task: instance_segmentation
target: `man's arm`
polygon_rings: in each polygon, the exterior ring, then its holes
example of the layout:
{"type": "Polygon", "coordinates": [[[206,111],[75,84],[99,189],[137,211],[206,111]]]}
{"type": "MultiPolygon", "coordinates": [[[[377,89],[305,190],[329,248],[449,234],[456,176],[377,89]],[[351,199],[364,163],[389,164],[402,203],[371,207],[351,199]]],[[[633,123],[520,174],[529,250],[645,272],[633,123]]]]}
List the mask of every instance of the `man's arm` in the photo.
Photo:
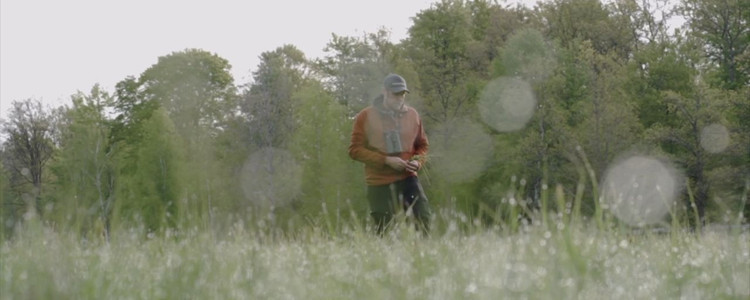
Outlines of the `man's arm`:
{"type": "Polygon", "coordinates": [[[386,155],[380,153],[367,148],[367,136],[365,130],[367,116],[367,112],[361,112],[356,116],[352,132],[351,139],[348,151],[350,157],[355,160],[359,161],[371,166],[382,167],[386,159],[386,155]]]}
{"type": "Polygon", "coordinates": [[[426,161],[429,148],[429,143],[426,135],[423,128],[421,120],[420,119],[418,123],[419,129],[418,127],[419,132],[417,137],[414,143],[414,154],[415,158],[419,163],[421,167],[426,161]]]}
{"type": "Polygon", "coordinates": [[[406,169],[411,172],[418,172],[422,167],[427,160],[427,155],[429,147],[429,143],[426,136],[422,126],[421,120],[418,119],[418,134],[414,142],[413,149],[413,155],[409,160],[406,169]]]}

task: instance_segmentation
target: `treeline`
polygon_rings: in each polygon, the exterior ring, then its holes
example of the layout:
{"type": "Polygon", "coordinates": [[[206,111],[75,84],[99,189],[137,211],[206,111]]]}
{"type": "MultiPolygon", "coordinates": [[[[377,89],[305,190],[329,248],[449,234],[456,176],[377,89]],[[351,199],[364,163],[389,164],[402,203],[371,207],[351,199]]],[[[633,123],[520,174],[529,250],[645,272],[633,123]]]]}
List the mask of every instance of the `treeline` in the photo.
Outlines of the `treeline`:
{"type": "Polygon", "coordinates": [[[138,76],[125,78],[110,92],[97,86],[71,96],[72,105],[49,110],[33,99],[15,101],[2,127],[1,215],[5,236],[26,219],[38,218],[56,228],[78,230],[83,234],[106,234],[116,228],[139,228],[152,233],[171,228],[216,230],[242,223],[283,228],[313,225],[335,227],[343,220],[367,221],[362,166],[346,156],[352,117],[382,90],[382,78],[391,71],[405,76],[412,92],[406,100],[421,112],[434,151],[422,176],[433,205],[481,218],[483,212],[500,210],[512,198],[534,207],[552,186],[561,186],[566,199],[583,193],[581,211],[590,215],[595,208],[597,182],[610,164],[628,153],[644,154],[671,162],[686,178],[680,203],[693,203],[702,220],[720,220],[750,212],[746,203],[750,164],[750,2],[741,0],[685,0],[673,8],[661,0],[628,1],[560,0],[542,2],[533,8],[500,5],[492,1],[442,1],[415,15],[407,38],[394,44],[385,30],[356,37],[332,35],[323,58],[310,58],[291,44],[263,53],[249,83],[236,85],[226,59],[196,48],[167,54],[138,76]],[[667,19],[682,15],[686,25],[673,32],[667,26],[667,19]],[[494,99],[509,98],[521,108],[491,104],[494,99]],[[717,139],[705,139],[706,127],[717,139]]]}

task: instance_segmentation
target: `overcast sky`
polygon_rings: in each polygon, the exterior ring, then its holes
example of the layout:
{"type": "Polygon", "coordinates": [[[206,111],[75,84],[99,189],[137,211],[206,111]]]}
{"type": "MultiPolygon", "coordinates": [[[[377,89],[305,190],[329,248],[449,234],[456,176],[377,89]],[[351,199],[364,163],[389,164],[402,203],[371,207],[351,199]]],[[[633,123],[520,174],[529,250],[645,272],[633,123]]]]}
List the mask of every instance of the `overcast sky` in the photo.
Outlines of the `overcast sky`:
{"type": "Polygon", "coordinates": [[[189,48],[199,48],[216,54],[230,61],[236,84],[247,83],[259,61],[258,57],[262,52],[271,51],[285,44],[294,44],[310,58],[322,57],[323,49],[333,33],[346,36],[355,36],[375,32],[381,27],[391,31],[394,43],[405,38],[414,16],[438,0],[283,0],[277,1],[241,0],[138,0],[116,1],[90,0],[1,0],[0,9],[0,118],[4,118],[12,101],[33,98],[53,107],[70,103],[70,95],[79,90],[87,93],[94,84],[99,83],[108,91],[113,91],[116,83],[130,75],[136,76],[157,62],[158,57],[189,48]]]}

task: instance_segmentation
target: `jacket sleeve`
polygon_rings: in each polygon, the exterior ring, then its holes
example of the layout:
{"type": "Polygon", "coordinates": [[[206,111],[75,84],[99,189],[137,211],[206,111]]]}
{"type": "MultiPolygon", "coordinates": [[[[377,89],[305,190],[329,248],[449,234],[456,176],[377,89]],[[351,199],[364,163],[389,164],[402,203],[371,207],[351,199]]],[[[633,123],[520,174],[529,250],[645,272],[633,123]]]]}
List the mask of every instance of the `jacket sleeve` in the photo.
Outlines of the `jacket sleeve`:
{"type": "Polygon", "coordinates": [[[382,167],[385,163],[386,156],[383,154],[368,148],[367,136],[365,130],[367,116],[367,112],[360,112],[355,119],[351,137],[351,141],[348,150],[349,156],[353,159],[364,163],[371,166],[382,167]]]}
{"type": "Polygon", "coordinates": [[[429,148],[429,143],[422,124],[421,119],[418,119],[418,135],[414,143],[414,155],[420,157],[417,159],[422,167],[427,160],[427,156],[429,148]]]}

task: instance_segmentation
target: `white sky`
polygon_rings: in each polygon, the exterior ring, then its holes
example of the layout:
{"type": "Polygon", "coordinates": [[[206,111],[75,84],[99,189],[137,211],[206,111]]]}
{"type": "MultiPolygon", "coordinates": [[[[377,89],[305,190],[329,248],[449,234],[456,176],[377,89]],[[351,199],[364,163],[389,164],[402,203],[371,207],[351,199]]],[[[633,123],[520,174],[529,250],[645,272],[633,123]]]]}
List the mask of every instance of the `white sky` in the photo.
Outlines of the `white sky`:
{"type": "Polygon", "coordinates": [[[230,61],[236,85],[249,82],[262,52],[271,51],[285,44],[294,44],[310,58],[323,57],[323,49],[333,33],[346,36],[360,36],[364,33],[376,32],[381,27],[390,30],[394,43],[405,38],[412,23],[411,18],[434,2],[430,0],[296,0],[279,1],[239,0],[139,0],[117,1],[91,0],[2,0],[0,4],[0,118],[4,118],[12,101],[34,98],[52,107],[70,103],[70,96],[79,90],[87,93],[94,84],[99,83],[108,91],[112,92],[116,83],[130,75],[136,76],[157,62],[158,57],[189,48],[199,48],[216,54],[230,61]]]}
{"type": "MultiPolygon", "coordinates": [[[[252,72],[257,66],[261,52],[271,51],[285,44],[295,45],[310,58],[322,57],[324,48],[333,33],[344,36],[359,36],[384,28],[390,31],[392,41],[397,42],[405,38],[414,16],[439,0],[175,0],[3,0],[0,4],[0,120],[6,117],[11,101],[33,98],[53,108],[70,102],[70,96],[79,90],[88,93],[94,84],[99,83],[106,91],[113,92],[115,84],[128,76],[138,76],[157,61],[158,57],[189,48],[199,48],[216,54],[230,61],[236,85],[250,82],[252,72]]],[[[500,4],[523,3],[532,7],[538,0],[499,0],[500,4]]]]}

